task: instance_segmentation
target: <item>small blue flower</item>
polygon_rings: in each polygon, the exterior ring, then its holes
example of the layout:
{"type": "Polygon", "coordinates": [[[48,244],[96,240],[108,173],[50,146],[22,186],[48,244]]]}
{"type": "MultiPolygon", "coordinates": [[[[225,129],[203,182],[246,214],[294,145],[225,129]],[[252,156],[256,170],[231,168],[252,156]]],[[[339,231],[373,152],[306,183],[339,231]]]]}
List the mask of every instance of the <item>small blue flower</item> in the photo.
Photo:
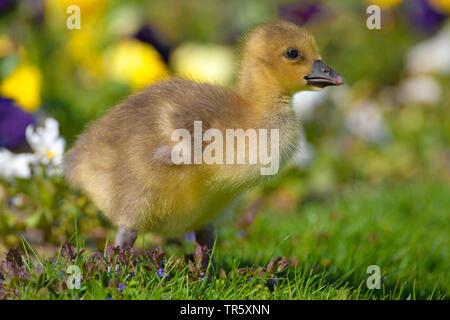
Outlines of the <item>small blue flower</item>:
{"type": "Polygon", "coordinates": [[[161,280],[164,276],[165,274],[165,269],[161,268],[157,270],[157,273],[161,280]]]}
{"type": "Polygon", "coordinates": [[[241,238],[245,238],[246,236],[246,231],[244,230],[239,230],[238,232],[238,236],[241,238]]]}
{"type": "Polygon", "coordinates": [[[191,233],[187,233],[185,236],[185,240],[189,242],[194,242],[196,240],[195,233],[196,232],[189,232],[191,233]]]}
{"type": "Polygon", "coordinates": [[[119,283],[117,289],[118,291],[122,291],[123,290],[127,287],[125,283],[119,283]]]}
{"type": "Polygon", "coordinates": [[[107,296],[105,300],[112,300],[111,296],[107,296]]]}
{"type": "Polygon", "coordinates": [[[200,276],[198,278],[199,280],[204,281],[205,279],[205,273],[203,270],[200,274],[200,276]]]}
{"type": "Polygon", "coordinates": [[[270,279],[268,282],[268,283],[272,288],[276,288],[277,284],[277,283],[279,279],[270,279]]]}
{"type": "Polygon", "coordinates": [[[81,277],[76,278],[78,277],[74,277],[72,282],[75,288],[79,288],[81,285],[82,277],[80,276],[81,277]]]}

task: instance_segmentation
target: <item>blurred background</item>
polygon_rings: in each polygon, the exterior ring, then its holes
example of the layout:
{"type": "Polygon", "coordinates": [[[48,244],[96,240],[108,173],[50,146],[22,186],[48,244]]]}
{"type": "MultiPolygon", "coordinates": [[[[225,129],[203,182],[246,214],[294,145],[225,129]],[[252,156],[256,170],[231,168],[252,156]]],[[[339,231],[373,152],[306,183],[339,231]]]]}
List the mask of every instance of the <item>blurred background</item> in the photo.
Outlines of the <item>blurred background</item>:
{"type": "MultiPolygon", "coordinates": [[[[238,221],[242,238],[260,209],[269,207],[276,212],[293,212],[312,199],[330,199],[361,186],[372,188],[413,183],[431,183],[438,189],[448,190],[450,179],[450,111],[449,107],[450,93],[450,4],[449,0],[297,1],[254,0],[205,1],[159,0],[144,1],[68,0],[0,0],[0,251],[19,245],[24,238],[41,252],[53,254],[62,242],[72,237],[76,227],[83,233],[87,244],[102,248],[112,232],[108,222],[85,196],[68,188],[60,174],[59,166],[64,150],[68,150],[88,122],[100,116],[105,110],[141,88],[172,75],[183,75],[228,86],[233,86],[239,55],[239,42],[242,35],[257,24],[282,18],[306,27],[315,35],[323,60],[344,76],[347,85],[337,88],[327,88],[320,92],[301,92],[293,97],[293,107],[302,119],[305,135],[291,164],[277,179],[247,195],[238,210],[245,217],[238,221]],[[381,30],[368,30],[366,7],[375,3],[382,9],[381,30]],[[75,3],[81,10],[81,29],[67,29],[66,21],[70,15],[65,9],[75,3]]],[[[440,214],[448,215],[449,208],[439,207],[440,214]]]]}

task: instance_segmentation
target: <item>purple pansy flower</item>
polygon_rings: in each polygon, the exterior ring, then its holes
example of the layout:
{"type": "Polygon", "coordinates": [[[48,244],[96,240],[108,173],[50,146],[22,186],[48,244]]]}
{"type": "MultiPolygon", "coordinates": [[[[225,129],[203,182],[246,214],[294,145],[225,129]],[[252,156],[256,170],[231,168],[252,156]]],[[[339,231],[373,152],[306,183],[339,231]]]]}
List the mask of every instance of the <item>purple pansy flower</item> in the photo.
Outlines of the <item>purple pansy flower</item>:
{"type": "Polygon", "coordinates": [[[301,2],[296,2],[292,3],[282,4],[278,6],[279,15],[282,19],[290,21],[294,23],[302,26],[307,25],[312,25],[320,23],[320,22],[329,20],[330,18],[334,16],[334,13],[320,1],[303,1],[301,2]]]}
{"type": "Polygon", "coordinates": [[[161,55],[164,61],[168,64],[170,54],[173,48],[167,41],[167,37],[163,36],[162,32],[153,26],[149,25],[144,25],[138,30],[134,36],[139,41],[147,43],[153,46],[161,55]]]}
{"type": "Polygon", "coordinates": [[[446,15],[438,11],[426,0],[412,0],[404,2],[404,8],[406,13],[407,19],[412,29],[418,32],[423,34],[428,35],[432,34],[438,30],[446,18],[446,15]]]}
{"type": "Polygon", "coordinates": [[[0,0],[0,15],[6,11],[8,9],[14,4],[18,2],[17,0],[0,0]]]}
{"type": "Polygon", "coordinates": [[[25,131],[28,125],[34,123],[32,115],[24,111],[19,107],[15,103],[12,99],[5,98],[0,96],[0,146],[5,148],[12,149],[19,147],[26,143],[25,131]]]}

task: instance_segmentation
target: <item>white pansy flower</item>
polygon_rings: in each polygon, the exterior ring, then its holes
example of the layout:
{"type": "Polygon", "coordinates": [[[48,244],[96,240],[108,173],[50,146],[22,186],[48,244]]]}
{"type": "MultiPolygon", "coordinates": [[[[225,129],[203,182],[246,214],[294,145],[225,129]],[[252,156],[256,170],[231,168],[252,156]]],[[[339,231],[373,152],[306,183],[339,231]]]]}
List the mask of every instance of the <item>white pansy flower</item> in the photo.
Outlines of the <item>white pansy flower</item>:
{"type": "Polygon", "coordinates": [[[29,125],[26,130],[26,138],[36,157],[39,162],[47,167],[49,174],[59,173],[63,158],[65,143],[65,139],[59,136],[59,124],[55,119],[47,118],[44,127],[39,127],[35,129],[32,125],[29,125]]]}
{"type": "Polygon", "coordinates": [[[46,166],[48,175],[60,174],[65,145],[65,139],[59,136],[59,124],[55,119],[47,118],[44,127],[39,127],[35,129],[31,124],[26,128],[26,139],[34,153],[24,153],[16,154],[6,149],[0,149],[0,178],[10,179],[17,178],[30,178],[33,172],[39,172],[40,164],[46,166]]]}
{"type": "Polygon", "coordinates": [[[327,91],[324,89],[320,91],[302,91],[298,92],[293,96],[292,105],[293,109],[296,113],[303,121],[308,121],[313,119],[314,113],[315,108],[321,105],[325,100],[327,96],[327,91]]]}
{"type": "Polygon", "coordinates": [[[352,110],[349,112],[346,118],[346,125],[348,130],[357,136],[367,141],[377,143],[382,143],[389,139],[390,134],[381,114],[379,105],[374,101],[369,99],[356,102],[353,106],[352,110]]]}
{"type": "Polygon", "coordinates": [[[305,140],[304,137],[301,137],[298,142],[297,150],[292,157],[291,161],[293,166],[303,169],[309,167],[312,163],[315,157],[315,151],[314,147],[305,140]]]}
{"type": "Polygon", "coordinates": [[[329,92],[330,101],[335,105],[339,107],[345,107],[351,104],[352,100],[352,92],[350,88],[350,87],[345,84],[340,86],[333,88],[329,92]]]}
{"type": "Polygon", "coordinates": [[[5,179],[20,178],[31,178],[31,165],[35,163],[36,159],[34,155],[29,153],[15,154],[10,151],[6,149],[0,149],[0,177],[5,179]]]}
{"type": "Polygon", "coordinates": [[[138,6],[132,5],[127,5],[125,6],[121,6],[114,10],[106,17],[107,23],[107,27],[108,31],[116,37],[125,36],[135,33],[142,24],[143,18],[143,13],[138,6]]]}
{"type": "Polygon", "coordinates": [[[434,73],[441,74],[450,74],[450,24],[446,24],[437,35],[428,40],[422,42],[413,47],[408,54],[406,63],[408,72],[412,74],[434,73]]]}
{"type": "Polygon", "coordinates": [[[397,96],[398,100],[404,103],[423,103],[433,105],[439,102],[440,98],[442,94],[442,90],[439,82],[430,76],[414,76],[406,79],[401,82],[397,90],[397,96]]]}

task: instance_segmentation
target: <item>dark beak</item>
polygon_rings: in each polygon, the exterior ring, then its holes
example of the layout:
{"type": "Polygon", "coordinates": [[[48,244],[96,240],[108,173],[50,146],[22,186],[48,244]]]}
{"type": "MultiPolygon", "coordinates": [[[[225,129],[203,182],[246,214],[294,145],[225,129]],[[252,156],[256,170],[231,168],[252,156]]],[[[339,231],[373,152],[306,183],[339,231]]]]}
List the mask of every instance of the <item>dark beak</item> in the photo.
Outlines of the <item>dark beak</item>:
{"type": "Polygon", "coordinates": [[[343,77],[332,69],[327,65],[320,60],[316,60],[313,64],[313,68],[312,73],[304,77],[307,81],[308,84],[314,86],[322,88],[327,86],[336,85],[343,85],[344,81],[343,77]]]}

